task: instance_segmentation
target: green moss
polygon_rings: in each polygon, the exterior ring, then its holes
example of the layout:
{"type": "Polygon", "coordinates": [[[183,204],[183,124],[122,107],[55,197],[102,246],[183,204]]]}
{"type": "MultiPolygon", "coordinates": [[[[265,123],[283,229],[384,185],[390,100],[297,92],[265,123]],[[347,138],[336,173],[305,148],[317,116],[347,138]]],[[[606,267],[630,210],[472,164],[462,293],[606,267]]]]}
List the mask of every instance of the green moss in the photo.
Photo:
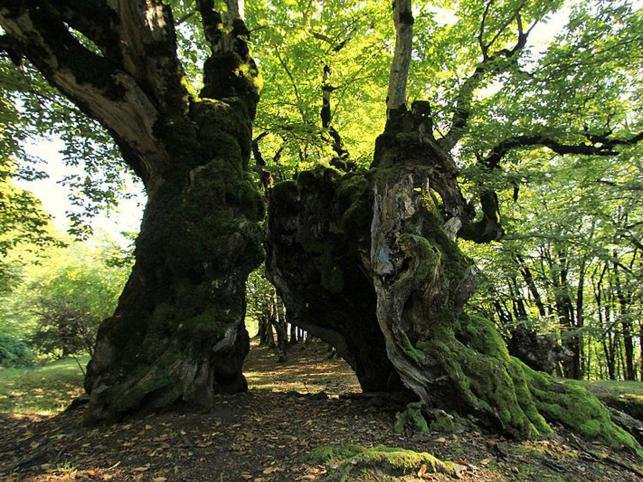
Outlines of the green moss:
{"type": "Polygon", "coordinates": [[[188,76],[183,75],[180,79],[180,83],[181,85],[185,90],[188,96],[188,98],[193,100],[194,102],[198,97],[198,93],[192,84],[187,77],[188,76]]]}
{"type": "MultiPolygon", "coordinates": [[[[184,115],[179,115],[175,116],[165,116],[158,119],[153,128],[155,137],[161,139],[168,152],[175,160],[180,161],[185,166],[192,166],[197,164],[200,160],[200,146],[197,136],[197,132],[192,122],[184,115]]],[[[182,171],[178,169],[169,173],[181,175],[182,171]]]]}
{"type": "Polygon", "coordinates": [[[332,460],[339,460],[351,458],[362,453],[363,448],[353,445],[328,445],[326,446],[321,446],[313,449],[309,456],[310,462],[321,464],[326,463],[332,460]]]}
{"type": "Polygon", "coordinates": [[[236,137],[226,132],[216,130],[200,138],[200,142],[204,157],[211,160],[219,165],[221,169],[226,170],[231,169],[240,174],[244,169],[244,161],[240,145],[236,137]]]}
{"type": "Polygon", "coordinates": [[[465,411],[473,409],[478,415],[500,426],[502,430],[520,438],[548,435],[552,431],[546,420],[561,423],[589,438],[600,440],[613,446],[624,446],[639,450],[638,445],[632,437],[614,424],[604,406],[594,397],[581,387],[556,381],[548,375],[533,371],[517,359],[509,357],[505,345],[492,323],[483,318],[464,315],[454,327],[444,326],[435,328],[432,338],[419,341],[417,345],[429,358],[435,360],[451,380],[465,411]]]}
{"type": "Polygon", "coordinates": [[[463,314],[459,319],[456,328],[456,337],[466,345],[481,353],[503,360],[509,360],[509,355],[506,344],[500,335],[493,322],[486,318],[474,314],[468,315],[463,314]]]}
{"type": "Polygon", "coordinates": [[[427,422],[423,415],[422,411],[425,406],[423,402],[412,402],[407,405],[406,409],[396,414],[396,420],[394,426],[395,433],[401,434],[405,432],[407,428],[413,431],[424,433],[428,431],[429,429],[427,422]]]}
{"type": "Polygon", "coordinates": [[[239,99],[233,98],[226,101],[211,99],[201,99],[191,105],[191,116],[198,129],[198,139],[202,146],[203,154],[207,160],[216,156],[225,157],[230,157],[230,149],[234,143],[233,157],[238,158],[243,169],[247,169],[247,164],[251,149],[251,125],[245,109],[239,107],[239,99]],[[232,106],[229,102],[233,102],[232,106]]]}
{"type": "Polygon", "coordinates": [[[351,472],[368,467],[379,467],[390,470],[400,475],[415,473],[423,464],[427,467],[429,472],[436,472],[455,477],[459,477],[459,467],[454,463],[440,460],[428,452],[417,452],[402,448],[381,446],[367,447],[352,445],[345,446],[326,446],[317,448],[312,451],[310,458],[313,463],[330,463],[338,465],[337,469],[331,474],[331,478],[342,480],[351,480],[351,472]]]}
{"type": "Polygon", "coordinates": [[[526,380],[538,410],[549,420],[559,422],[591,439],[596,439],[614,447],[624,446],[637,451],[643,457],[643,451],[634,438],[611,421],[609,413],[602,403],[585,389],[577,384],[561,382],[546,374],[533,370],[519,360],[515,359],[514,364],[520,368],[526,380]]]}
{"type": "Polygon", "coordinates": [[[366,189],[368,189],[369,185],[368,181],[364,173],[349,173],[342,177],[337,189],[337,197],[340,204],[347,206],[352,204],[360,199],[366,189]]]}
{"type": "Polygon", "coordinates": [[[422,365],[426,360],[426,354],[421,350],[417,348],[413,345],[408,337],[405,333],[401,333],[402,349],[413,361],[419,365],[422,365]]]}
{"type": "MultiPolygon", "coordinates": [[[[433,339],[420,341],[417,345],[432,359],[437,361],[449,378],[457,393],[462,408],[465,412],[472,410],[480,417],[518,438],[528,438],[548,433],[548,428],[535,409],[528,390],[520,385],[521,379],[516,380],[508,359],[498,358],[479,352],[473,348],[465,345],[457,339],[452,329],[443,326],[441,330],[437,330],[433,339]]],[[[502,352],[499,348],[495,353],[502,352]]]]}
{"type": "Polygon", "coordinates": [[[458,416],[444,413],[438,416],[430,423],[429,430],[435,432],[439,432],[447,434],[451,434],[460,433],[464,431],[467,424],[465,420],[458,416]]]}
{"type": "Polygon", "coordinates": [[[400,276],[401,283],[411,282],[415,284],[426,283],[433,283],[439,276],[442,265],[442,252],[426,238],[421,236],[405,233],[400,236],[398,243],[401,249],[411,257],[417,260],[417,265],[416,269],[409,270],[404,275],[400,276]]]}
{"type": "Polygon", "coordinates": [[[220,338],[224,335],[226,327],[232,324],[240,318],[240,314],[228,309],[223,309],[217,306],[215,307],[210,307],[198,314],[185,320],[180,324],[179,333],[184,332],[191,336],[198,337],[220,338]]]}

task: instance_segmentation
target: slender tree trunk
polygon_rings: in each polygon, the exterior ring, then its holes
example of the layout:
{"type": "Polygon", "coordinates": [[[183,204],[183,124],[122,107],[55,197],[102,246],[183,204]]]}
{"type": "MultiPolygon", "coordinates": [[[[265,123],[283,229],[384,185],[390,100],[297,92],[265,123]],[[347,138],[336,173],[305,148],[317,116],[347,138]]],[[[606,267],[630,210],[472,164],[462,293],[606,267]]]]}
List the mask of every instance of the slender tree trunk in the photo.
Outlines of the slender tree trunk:
{"type": "Polygon", "coordinates": [[[640,319],[639,322],[639,380],[643,382],[643,323],[640,319]]]}
{"type": "Polygon", "coordinates": [[[539,314],[541,318],[546,318],[546,310],[539,291],[537,287],[531,270],[524,260],[521,256],[517,256],[516,259],[523,277],[538,309],[539,314]]]}
{"type": "MultiPolygon", "coordinates": [[[[623,339],[625,362],[625,380],[636,380],[634,364],[634,348],[632,328],[632,321],[630,317],[629,302],[630,297],[626,294],[625,289],[621,281],[621,277],[618,264],[616,262],[612,264],[617,298],[619,303],[619,313],[623,334],[623,339]]],[[[616,259],[618,254],[615,250],[612,255],[616,259]]]]}

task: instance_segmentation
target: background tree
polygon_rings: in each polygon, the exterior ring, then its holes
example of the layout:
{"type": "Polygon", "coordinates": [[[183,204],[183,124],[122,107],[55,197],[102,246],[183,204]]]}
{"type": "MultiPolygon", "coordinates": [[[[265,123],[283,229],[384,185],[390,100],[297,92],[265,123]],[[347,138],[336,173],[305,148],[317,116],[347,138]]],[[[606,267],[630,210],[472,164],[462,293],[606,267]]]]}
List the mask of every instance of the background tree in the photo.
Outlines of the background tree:
{"type": "MultiPolygon", "coordinates": [[[[67,239],[64,247],[51,246],[33,253],[27,244],[12,251],[9,263],[15,258],[23,260],[23,264],[16,272],[15,281],[11,291],[0,295],[0,348],[3,366],[26,364],[45,359],[88,354],[92,352],[99,323],[113,312],[132,264],[114,263],[114,259],[127,258],[127,251],[108,238],[94,238],[90,240],[91,246],[67,239]]],[[[57,234],[53,238],[60,240],[65,239],[57,234]]]]}
{"type": "Polygon", "coordinates": [[[22,296],[18,295],[20,303],[29,307],[28,311],[35,321],[36,326],[31,337],[31,346],[42,353],[62,357],[87,353],[93,356],[96,334],[99,324],[113,312],[130,266],[116,267],[107,265],[109,251],[96,249],[91,252],[76,246],[65,249],[68,257],[73,250],[73,259],[65,258],[49,261],[46,270],[41,270],[21,287],[22,296]]]}

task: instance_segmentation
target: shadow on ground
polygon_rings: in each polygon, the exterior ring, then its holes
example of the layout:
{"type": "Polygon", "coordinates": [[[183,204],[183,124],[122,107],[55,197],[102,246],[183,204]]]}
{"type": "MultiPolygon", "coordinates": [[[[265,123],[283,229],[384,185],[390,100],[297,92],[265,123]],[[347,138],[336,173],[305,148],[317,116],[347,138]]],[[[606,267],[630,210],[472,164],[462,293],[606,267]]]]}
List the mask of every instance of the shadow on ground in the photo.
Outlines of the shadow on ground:
{"type": "MultiPolygon", "coordinates": [[[[342,360],[328,360],[322,345],[291,349],[289,363],[279,363],[271,350],[253,347],[246,366],[251,391],[246,394],[219,397],[216,409],[208,413],[177,414],[167,413],[134,418],[113,425],[88,428],[81,426],[82,408],[53,417],[0,414],[0,479],[8,481],[116,480],[121,481],[299,481],[322,480],[334,475],[332,463],[323,465],[311,462],[310,451],[326,445],[390,446],[429,452],[444,460],[450,460],[465,466],[460,479],[464,481],[510,481],[639,480],[634,473],[588,455],[563,434],[551,440],[521,443],[473,431],[448,435],[437,433],[397,436],[392,431],[396,406],[375,406],[372,400],[338,395],[359,390],[356,379],[342,360]],[[322,391],[328,396],[316,397],[322,391]]],[[[451,480],[446,475],[426,473],[420,465],[394,474],[379,467],[363,467],[348,480],[451,480]]],[[[607,453],[605,448],[593,445],[593,452],[607,453]]]]}

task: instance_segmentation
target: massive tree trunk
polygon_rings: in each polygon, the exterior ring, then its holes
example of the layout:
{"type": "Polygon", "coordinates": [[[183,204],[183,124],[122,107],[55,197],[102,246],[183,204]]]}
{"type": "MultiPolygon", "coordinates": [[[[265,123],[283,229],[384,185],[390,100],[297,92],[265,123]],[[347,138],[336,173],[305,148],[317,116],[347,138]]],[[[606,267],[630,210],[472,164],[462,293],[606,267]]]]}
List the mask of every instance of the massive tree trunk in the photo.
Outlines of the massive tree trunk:
{"type": "Polygon", "coordinates": [[[258,225],[263,215],[262,200],[246,170],[250,136],[250,125],[242,110],[235,114],[235,107],[225,102],[205,100],[193,104],[190,114],[196,128],[188,135],[174,140],[177,151],[195,149],[185,155],[197,160],[161,179],[158,189],[150,193],[136,247],[136,263],[114,315],[100,326],[95,354],[87,370],[86,387],[91,396],[90,415],[92,419],[108,418],[142,406],[149,408],[163,407],[176,403],[187,403],[203,407],[211,405],[213,393],[232,393],[246,390],[246,383],[242,373],[242,363],[249,349],[248,336],[244,326],[246,277],[262,260],[262,234],[258,225]]]}
{"type": "Polygon", "coordinates": [[[491,321],[465,313],[464,307],[475,287],[475,272],[472,262],[461,253],[455,240],[458,232],[490,231],[481,221],[475,228],[456,182],[457,172],[447,153],[425,133],[423,105],[417,103],[409,113],[404,108],[394,113],[384,134],[378,138],[374,163],[369,173],[340,174],[336,170],[320,168],[300,174],[296,180],[276,185],[270,200],[267,268],[291,314],[290,319],[331,344],[353,366],[364,390],[400,390],[400,383],[428,406],[476,416],[483,424],[520,438],[551,433],[547,420],[561,422],[587,435],[617,445],[637,446],[631,437],[613,424],[602,404],[580,387],[560,383],[545,374],[533,370],[509,355],[505,344],[491,321]]]}
{"type": "Polygon", "coordinates": [[[270,250],[268,269],[296,323],[337,347],[338,352],[355,368],[363,387],[388,388],[383,377],[373,377],[377,366],[398,386],[397,379],[428,406],[475,415],[483,423],[520,438],[551,433],[547,420],[562,422],[586,435],[617,445],[637,446],[635,439],[611,423],[607,410],[581,387],[563,384],[509,356],[506,345],[491,321],[466,314],[464,307],[475,287],[475,269],[455,244],[458,236],[482,242],[500,238],[497,197],[492,191],[481,189],[482,219],[474,221],[472,209],[464,199],[457,184],[457,169],[449,153],[463,133],[474,88],[499,55],[512,55],[524,46],[526,39],[520,23],[519,40],[514,50],[493,56],[484,48],[484,61],[468,81],[456,107],[452,129],[440,140],[434,138],[430,105],[416,101],[409,112],[406,106],[406,78],[410,60],[413,19],[410,0],[395,0],[393,11],[397,35],[387,100],[388,116],[385,132],[376,140],[374,161],[368,174],[339,175],[336,171],[322,169],[301,173],[295,181],[277,185],[270,201],[268,244],[270,250]]]}
{"type": "Polygon", "coordinates": [[[247,387],[240,368],[248,349],[248,336],[244,326],[246,277],[263,259],[262,234],[259,225],[264,213],[261,198],[248,173],[253,121],[259,94],[257,71],[245,41],[248,34],[238,0],[228,0],[225,16],[214,10],[212,0],[197,1],[211,53],[204,66],[204,87],[198,95],[192,91],[178,59],[172,10],[160,0],[132,0],[79,2],[31,0],[24,2],[7,1],[0,4],[0,23],[14,52],[30,61],[54,87],[112,134],[127,163],[145,184],[148,200],[135,253],[136,263],[113,316],[101,325],[84,386],[91,396],[87,416],[90,421],[113,419],[140,408],[158,408],[181,404],[209,406],[215,393],[244,391],[247,387]]]}
{"type": "Polygon", "coordinates": [[[350,174],[342,177],[336,169],[318,169],[301,173],[296,180],[278,184],[272,192],[269,201],[267,256],[267,272],[278,289],[287,307],[289,321],[333,346],[355,371],[363,391],[371,392],[404,391],[399,376],[386,356],[383,336],[378,327],[375,312],[375,298],[370,277],[363,267],[362,259],[368,256],[368,228],[371,217],[371,193],[366,179],[360,174],[350,174]]]}

